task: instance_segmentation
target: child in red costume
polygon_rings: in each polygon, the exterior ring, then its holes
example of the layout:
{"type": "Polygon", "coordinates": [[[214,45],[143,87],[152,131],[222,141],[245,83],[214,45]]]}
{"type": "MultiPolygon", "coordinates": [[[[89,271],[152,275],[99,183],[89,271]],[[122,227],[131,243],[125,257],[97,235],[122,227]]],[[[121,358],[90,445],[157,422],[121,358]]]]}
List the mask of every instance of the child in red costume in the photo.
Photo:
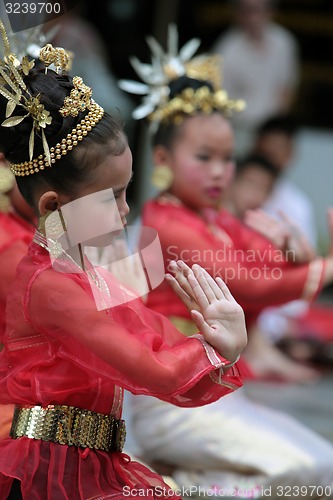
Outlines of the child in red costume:
{"type": "MultiPolygon", "coordinates": [[[[175,27],[170,26],[168,52],[164,52],[156,40],[149,39],[153,54],[151,66],[132,58],[133,65],[144,83],[123,81],[119,84],[125,90],[145,95],[133,116],[138,119],[146,117],[152,142],[153,180],[159,193],[144,204],[140,223],[144,234],[145,226],[154,227],[158,232],[163,250],[165,267],[170,270],[170,261],[182,258],[190,267],[196,263],[205,268],[212,277],[222,277],[243,306],[248,327],[253,326],[260,311],[269,304],[281,304],[294,298],[303,297],[312,300],[325,283],[333,282],[333,257],[315,259],[305,265],[294,262],[294,252],[276,247],[267,239],[245,225],[223,207],[225,193],[233,174],[234,138],[228,115],[240,104],[229,98],[214,75],[219,68],[216,59],[203,56],[191,58],[199,43],[196,39],[188,41],[177,54],[177,35],[175,27]]],[[[288,415],[257,404],[249,398],[244,388],[208,406],[197,408],[178,408],[156,398],[136,396],[130,397],[134,435],[145,460],[169,466],[177,483],[187,487],[193,485],[204,490],[216,491],[216,496],[264,496],[263,489],[267,487],[274,498],[279,496],[279,485],[300,486],[315,484],[324,486],[332,482],[333,446],[288,415]]],[[[196,334],[197,325],[174,291],[173,281],[170,277],[147,296],[147,306],[165,315],[186,335],[196,334]]],[[[254,370],[264,363],[275,376],[291,376],[282,353],[278,361],[266,350],[250,368],[254,370]]],[[[243,376],[253,376],[244,353],[240,364],[243,376]]],[[[249,331],[249,345],[259,338],[249,331]]],[[[297,372],[298,380],[310,372],[302,370],[297,372]]],[[[180,264],[179,271],[188,272],[184,264],[180,264]]],[[[311,492],[305,492],[306,499],[311,500],[311,492]]]]}
{"type": "MultiPolygon", "coordinates": [[[[129,209],[126,200],[126,189],[132,175],[132,159],[125,135],[117,122],[91,99],[91,90],[79,78],[31,67],[15,65],[7,41],[4,66],[8,85],[1,86],[0,113],[2,125],[1,146],[16,176],[21,193],[39,217],[39,226],[27,255],[21,260],[7,302],[4,348],[0,355],[0,404],[15,403],[15,412],[10,437],[0,442],[0,499],[4,499],[19,486],[23,499],[40,498],[54,499],[127,498],[133,490],[143,492],[147,498],[170,497],[169,488],[160,476],[121,452],[125,437],[125,426],[121,418],[123,390],[152,395],[181,406],[208,404],[240,387],[241,381],[235,364],[246,343],[246,331],[242,309],[234,300],[222,280],[215,281],[198,266],[190,270],[190,275],[177,280],[179,293],[191,308],[202,333],[188,340],[163,316],[148,309],[108,273],[95,269],[84,256],[83,242],[87,240],[94,246],[110,244],[115,235],[93,233],[101,218],[109,223],[111,211],[116,208],[121,226],[125,226],[129,209]],[[88,199],[89,209],[85,215],[78,213],[74,219],[67,213],[88,199]],[[17,105],[8,107],[7,101],[17,105]],[[100,307],[105,298],[106,306],[100,307]]],[[[47,67],[53,62],[58,71],[66,66],[66,51],[46,46],[39,56],[47,67]]]]}

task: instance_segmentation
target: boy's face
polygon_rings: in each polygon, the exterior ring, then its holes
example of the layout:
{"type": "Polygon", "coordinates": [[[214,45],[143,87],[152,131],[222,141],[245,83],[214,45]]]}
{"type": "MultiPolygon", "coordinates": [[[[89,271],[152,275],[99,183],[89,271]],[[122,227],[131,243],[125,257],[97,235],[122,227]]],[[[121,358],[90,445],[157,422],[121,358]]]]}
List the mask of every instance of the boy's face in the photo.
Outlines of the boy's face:
{"type": "Polygon", "coordinates": [[[246,169],[235,178],[231,191],[231,199],[237,216],[243,218],[247,210],[260,208],[267,200],[271,193],[274,183],[274,179],[273,175],[266,171],[258,165],[254,163],[248,165],[246,169]]]}
{"type": "Polygon", "coordinates": [[[258,153],[268,158],[281,172],[281,173],[287,169],[291,163],[294,151],[294,146],[292,137],[283,132],[275,131],[265,133],[257,139],[257,143],[255,149],[258,153]]]}

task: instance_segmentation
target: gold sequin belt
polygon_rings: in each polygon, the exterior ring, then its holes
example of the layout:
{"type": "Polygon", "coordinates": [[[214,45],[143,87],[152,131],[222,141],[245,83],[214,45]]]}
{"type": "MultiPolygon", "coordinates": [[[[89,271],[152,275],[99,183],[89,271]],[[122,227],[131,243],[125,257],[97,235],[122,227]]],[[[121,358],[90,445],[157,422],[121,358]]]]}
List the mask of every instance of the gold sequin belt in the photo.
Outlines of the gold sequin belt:
{"type": "Polygon", "coordinates": [[[11,438],[27,437],[33,439],[52,442],[65,445],[108,451],[122,451],[125,442],[126,434],[125,420],[117,419],[113,416],[65,405],[49,405],[45,407],[37,406],[24,406],[16,405],[10,433],[11,438]]]}

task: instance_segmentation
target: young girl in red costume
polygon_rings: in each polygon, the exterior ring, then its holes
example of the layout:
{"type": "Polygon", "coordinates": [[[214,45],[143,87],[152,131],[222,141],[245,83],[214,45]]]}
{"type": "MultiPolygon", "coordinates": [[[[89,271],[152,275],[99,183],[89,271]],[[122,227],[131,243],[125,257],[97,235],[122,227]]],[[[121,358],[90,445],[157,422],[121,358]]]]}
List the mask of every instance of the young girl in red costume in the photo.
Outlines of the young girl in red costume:
{"type": "MultiPolygon", "coordinates": [[[[137,394],[152,395],[181,406],[208,404],[240,387],[241,383],[235,363],[246,342],[246,333],[242,308],[234,301],[222,280],[215,281],[198,266],[190,270],[188,276],[177,280],[179,293],[191,309],[203,333],[187,340],[165,317],[146,308],[141,300],[133,298],[110,274],[95,269],[84,256],[82,241],[103,245],[113,238],[96,233],[94,225],[110,217],[109,213],[116,206],[121,224],[125,225],[129,209],[126,202],[126,189],[132,175],[131,153],[122,129],[91,97],[91,90],[81,80],[48,70],[32,68],[33,62],[25,60],[19,65],[11,51],[2,25],[1,28],[5,48],[4,70],[6,85],[1,86],[0,111],[2,122],[1,147],[15,175],[21,192],[40,218],[38,230],[26,256],[20,263],[7,302],[4,348],[0,355],[0,403],[14,403],[16,407],[10,438],[0,441],[0,498],[5,499],[18,488],[23,499],[48,499],[129,498],[134,490],[147,498],[170,497],[170,489],[160,476],[121,452],[125,436],[124,423],[121,419],[123,388],[137,394]],[[87,200],[93,200],[85,215],[78,213],[72,220],[70,213],[87,200]],[[111,298],[116,306],[101,307],[103,300],[111,298]]],[[[58,71],[66,65],[66,52],[47,45],[41,52],[40,58],[47,68],[52,64],[58,71]]]]}
{"type": "MultiPolygon", "coordinates": [[[[232,128],[227,117],[230,112],[240,107],[240,103],[229,99],[214,75],[220,74],[217,58],[201,56],[191,59],[198,46],[198,39],[191,40],[177,53],[176,29],[170,26],[169,52],[165,53],[155,40],[149,40],[153,52],[152,65],[142,64],[134,58],[134,66],[144,83],[123,81],[119,83],[124,90],[145,94],[142,104],[135,110],[134,117],[138,119],[147,117],[151,127],[153,147],[153,177],[160,192],[144,204],[141,221],[142,226],[154,227],[159,233],[166,268],[188,274],[184,262],[176,265],[170,261],[181,259],[190,266],[197,262],[214,277],[219,276],[226,280],[231,290],[243,307],[248,327],[254,325],[259,312],[269,304],[280,304],[302,296],[310,300],[333,278],[333,257],[318,258],[302,266],[288,260],[286,255],[269,241],[243,224],[223,207],[223,197],[234,170],[234,145],[232,128]]],[[[263,495],[260,486],[270,488],[273,496],[279,496],[279,485],[300,486],[312,484],[326,486],[333,480],[332,466],[333,447],[319,436],[288,416],[253,403],[241,389],[227,398],[202,408],[181,409],[152,398],[133,397],[133,428],[145,459],[172,466],[175,480],[184,486],[194,485],[206,489],[228,492],[220,495],[242,496],[239,491],[252,491],[244,497],[263,495]]],[[[198,328],[172,287],[174,278],[170,277],[148,295],[147,306],[171,319],[187,335],[194,335],[198,328]]],[[[274,371],[274,358],[269,355],[258,361],[274,371]]],[[[280,376],[290,367],[285,363],[278,367],[280,376]]],[[[244,375],[249,365],[241,358],[244,375]]],[[[310,490],[304,497],[311,498],[310,490]]],[[[255,363],[249,367],[258,370],[255,363]]]]}

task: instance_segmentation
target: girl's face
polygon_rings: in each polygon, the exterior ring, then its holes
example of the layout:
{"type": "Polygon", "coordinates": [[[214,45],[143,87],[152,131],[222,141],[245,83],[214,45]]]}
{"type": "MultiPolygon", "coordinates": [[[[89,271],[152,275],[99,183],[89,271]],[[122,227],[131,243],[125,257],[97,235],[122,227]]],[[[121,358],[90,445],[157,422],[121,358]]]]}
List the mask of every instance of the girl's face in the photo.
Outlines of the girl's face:
{"type": "Polygon", "coordinates": [[[199,115],[187,118],[179,130],[179,135],[175,140],[165,159],[167,164],[174,174],[174,180],[170,192],[191,208],[197,211],[207,207],[220,208],[224,193],[232,178],[234,169],[233,152],[234,148],[233,133],[229,123],[219,112],[211,115],[199,115]]]}
{"type": "Polygon", "coordinates": [[[95,167],[93,179],[78,190],[74,196],[60,195],[53,191],[46,192],[41,197],[39,203],[39,209],[42,216],[49,208],[53,211],[60,207],[63,215],[67,231],[68,246],[73,247],[80,243],[90,246],[106,246],[112,243],[114,237],[121,232],[126,223],[126,217],[129,211],[126,199],[126,190],[132,176],[132,156],[128,145],[124,152],[117,156],[110,155],[99,165],[95,167]]]}
{"type": "MultiPolygon", "coordinates": [[[[80,198],[86,196],[108,190],[114,195],[103,197],[103,202],[100,208],[104,213],[108,211],[107,203],[108,199],[112,205],[116,204],[117,210],[119,214],[122,225],[126,226],[126,217],[129,212],[129,207],[126,200],[126,191],[129,183],[132,177],[132,156],[130,148],[127,146],[124,152],[118,156],[109,156],[103,163],[96,167],[96,174],[93,181],[80,191],[80,198]]],[[[97,198],[102,199],[99,195],[97,198]]]]}
{"type": "Polygon", "coordinates": [[[127,222],[126,217],[129,212],[129,207],[126,200],[126,190],[132,177],[132,155],[129,147],[127,146],[124,152],[118,156],[111,156],[96,168],[96,172],[95,181],[80,191],[80,198],[73,203],[73,207],[70,218],[72,220],[75,213],[77,214],[78,222],[82,228],[81,232],[83,236],[78,235],[76,239],[88,246],[106,246],[112,243],[113,239],[120,233],[127,222]]]}

